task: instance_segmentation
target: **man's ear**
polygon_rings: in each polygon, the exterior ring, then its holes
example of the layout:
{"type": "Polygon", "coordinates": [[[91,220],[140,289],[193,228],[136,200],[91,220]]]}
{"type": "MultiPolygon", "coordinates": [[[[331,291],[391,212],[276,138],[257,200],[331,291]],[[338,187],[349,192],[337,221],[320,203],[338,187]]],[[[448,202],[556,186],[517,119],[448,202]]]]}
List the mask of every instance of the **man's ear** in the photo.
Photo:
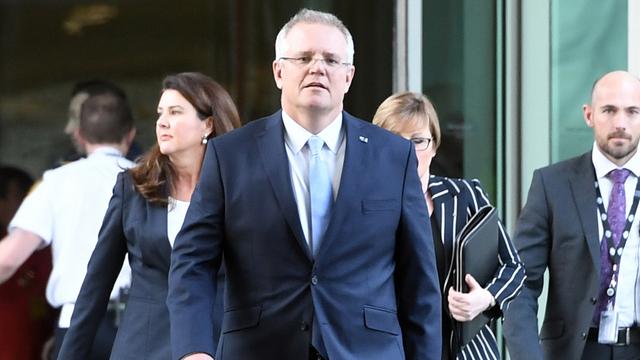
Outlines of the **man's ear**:
{"type": "Polygon", "coordinates": [[[86,148],[86,141],[84,137],[81,134],[79,127],[74,130],[72,135],[75,140],[78,144],[84,148],[85,146],[86,148]]]}
{"type": "Polygon", "coordinates": [[[349,91],[350,87],[351,84],[355,74],[355,67],[352,65],[351,64],[349,71],[347,71],[345,80],[346,82],[345,93],[347,93],[349,91]]]}
{"type": "Polygon", "coordinates": [[[583,116],[586,123],[590,128],[593,128],[593,110],[590,104],[584,104],[583,107],[583,116]]]}
{"type": "Polygon", "coordinates": [[[137,131],[135,127],[133,127],[128,133],[125,137],[125,139],[124,139],[128,148],[132,143],[135,137],[137,131]]]}
{"type": "Polygon", "coordinates": [[[275,82],[278,89],[282,90],[282,64],[279,60],[274,60],[272,64],[273,73],[275,82]]]}

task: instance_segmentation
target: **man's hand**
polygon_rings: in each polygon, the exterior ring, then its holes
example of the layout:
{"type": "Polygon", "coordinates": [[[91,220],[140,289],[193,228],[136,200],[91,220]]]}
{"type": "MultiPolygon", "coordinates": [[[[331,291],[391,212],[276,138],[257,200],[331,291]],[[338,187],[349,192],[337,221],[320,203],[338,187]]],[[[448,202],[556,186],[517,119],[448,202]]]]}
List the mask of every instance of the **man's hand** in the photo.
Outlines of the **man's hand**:
{"type": "Polygon", "coordinates": [[[51,360],[53,357],[53,353],[55,345],[55,340],[54,336],[51,336],[43,345],[43,347],[41,353],[41,360],[51,360]]]}
{"type": "Polygon", "coordinates": [[[485,290],[469,273],[465,277],[465,281],[469,288],[469,293],[464,293],[458,292],[451,288],[449,291],[448,296],[449,310],[454,319],[461,322],[469,321],[473,319],[479,314],[495,305],[495,300],[489,291],[485,290]]]}

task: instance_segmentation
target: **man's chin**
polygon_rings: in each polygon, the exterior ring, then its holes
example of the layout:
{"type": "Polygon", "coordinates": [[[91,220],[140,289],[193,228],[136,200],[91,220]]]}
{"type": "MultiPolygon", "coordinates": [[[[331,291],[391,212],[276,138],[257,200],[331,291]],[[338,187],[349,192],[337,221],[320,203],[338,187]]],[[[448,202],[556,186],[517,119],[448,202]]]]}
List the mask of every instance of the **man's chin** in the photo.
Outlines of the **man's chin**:
{"type": "Polygon", "coordinates": [[[325,101],[318,99],[313,99],[311,100],[306,102],[302,104],[302,107],[306,109],[305,110],[313,112],[317,112],[321,113],[326,112],[331,110],[330,104],[326,101],[325,101]]]}
{"type": "Polygon", "coordinates": [[[610,156],[616,159],[623,159],[630,156],[630,155],[634,154],[637,148],[633,146],[629,145],[625,145],[627,146],[616,146],[608,147],[603,151],[606,153],[610,156]]]}

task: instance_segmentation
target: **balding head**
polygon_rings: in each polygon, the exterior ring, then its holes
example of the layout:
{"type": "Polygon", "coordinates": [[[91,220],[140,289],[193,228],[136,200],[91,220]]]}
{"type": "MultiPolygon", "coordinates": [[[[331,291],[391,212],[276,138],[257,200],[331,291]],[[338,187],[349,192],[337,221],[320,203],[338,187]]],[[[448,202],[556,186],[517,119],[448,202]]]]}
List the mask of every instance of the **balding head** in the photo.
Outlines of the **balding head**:
{"type": "Polygon", "coordinates": [[[603,155],[618,166],[622,166],[636,153],[640,136],[640,79],[625,71],[614,71],[604,75],[595,82],[592,90],[591,103],[583,106],[584,118],[588,126],[593,129],[596,143],[603,155]]]}
{"type": "Polygon", "coordinates": [[[609,91],[612,89],[619,89],[623,91],[636,92],[640,92],[640,79],[627,71],[617,70],[605,74],[595,81],[592,87],[591,98],[591,102],[593,105],[594,98],[603,91],[609,91]]]}

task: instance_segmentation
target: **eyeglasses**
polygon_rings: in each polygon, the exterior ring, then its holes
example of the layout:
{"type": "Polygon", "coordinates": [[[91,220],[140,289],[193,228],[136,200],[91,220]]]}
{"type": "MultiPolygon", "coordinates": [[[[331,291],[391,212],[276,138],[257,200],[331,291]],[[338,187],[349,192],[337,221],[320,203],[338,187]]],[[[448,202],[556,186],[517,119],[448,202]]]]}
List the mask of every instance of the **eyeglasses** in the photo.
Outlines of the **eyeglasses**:
{"type": "Polygon", "coordinates": [[[408,139],[414,144],[416,151],[423,151],[429,148],[430,145],[432,141],[432,138],[419,137],[416,137],[408,139]]]}
{"type": "Polygon", "coordinates": [[[316,61],[324,63],[327,68],[332,69],[336,69],[342,66],[348,66],[353,65],[346,62],[342,62],[339,60],[331,57],[323,58],[314,58],[310,56],[301,56],[299,57],[280,57],[279,60],[285,60],[290,62],[299,67],[305,67],[309,66],[316,61]]]}

